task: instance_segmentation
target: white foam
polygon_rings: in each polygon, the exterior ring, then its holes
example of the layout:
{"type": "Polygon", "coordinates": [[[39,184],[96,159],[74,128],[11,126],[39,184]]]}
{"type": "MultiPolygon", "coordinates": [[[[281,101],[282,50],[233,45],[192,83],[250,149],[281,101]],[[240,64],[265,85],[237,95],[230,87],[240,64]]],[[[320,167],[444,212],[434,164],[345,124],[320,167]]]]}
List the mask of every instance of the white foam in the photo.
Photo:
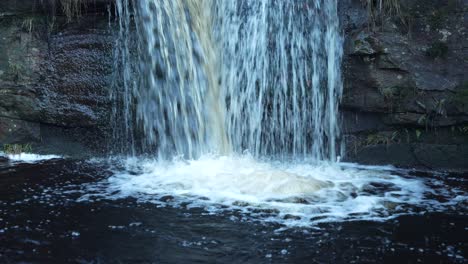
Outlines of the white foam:
{"type": "Polygon", "coordinates": [[[4,157],[14,162],[33,163],[54,159],[58,159],[62,158],[62,156],[54,155],[44,155],[28,153],[12,154],[8,154],[1,152],[0,153],[0,157],[4,157]]]}
{"type": "MultiPolygon", "coordinates": [[[[197,160],[189,161],[178,159],[171,162],[150,160],[129,159],[124,162],[125,170],[116,170],[114,175],[102,183],[99,196],[111,199],[134,197],[140,201],[175,206],[185,203],[195,207],[202,207],[212,212],[223,210],[240,210],[256,219],[283,223],[290,226],[309,226],[314,223],[322,222],[365,219],[379,221],[388,219],[404,213],[411,213],[412,209],[430,205],[425,198],[425,193],[430,191],[422,179],[399,176],[393,173],[389,167],[369,167],[346,164],[320,164],[305,162],[292,163],[259,161],[247,155],[241,156],[223,157],[205,156],[197,160]]],[[[94,193],[83,196],[81,200],[93,199],[97,189],[95,186],[89,189],[94,193]]]]}

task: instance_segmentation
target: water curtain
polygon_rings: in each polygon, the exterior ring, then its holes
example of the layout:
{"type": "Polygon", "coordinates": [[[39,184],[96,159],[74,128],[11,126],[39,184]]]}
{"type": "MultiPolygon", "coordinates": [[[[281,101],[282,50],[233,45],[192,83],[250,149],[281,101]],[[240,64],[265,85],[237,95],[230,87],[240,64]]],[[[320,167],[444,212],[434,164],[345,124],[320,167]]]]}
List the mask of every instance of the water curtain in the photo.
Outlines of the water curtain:
{"type": "Polygon", "coordinates": [[[296,1],[280,0],[153,0],[143,1],[117,0],[116,8],[119,28],[115,54],[116,72],[112,96],[115,103],[113,114],[115,136],[121,151],[134,153],[138,152],[155,153],[161,158],[170,158],[176,155],[182,155],[186,158],[196,158],[205,153],[214,153],[225,155],[247,151],[258,157],[311,157],[317,160],[335,160],[339,154],[340,136],[338,106],[342,91],[341,75],[342,39],[340,32],[336,0],[300,0],[296,1]]]}

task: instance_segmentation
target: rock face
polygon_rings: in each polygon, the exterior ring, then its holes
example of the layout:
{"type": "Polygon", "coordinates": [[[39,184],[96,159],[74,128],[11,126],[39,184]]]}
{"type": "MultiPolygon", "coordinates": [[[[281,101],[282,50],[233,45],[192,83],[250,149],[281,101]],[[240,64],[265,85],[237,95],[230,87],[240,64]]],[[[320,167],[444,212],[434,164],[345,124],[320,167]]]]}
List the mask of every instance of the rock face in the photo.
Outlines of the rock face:
{"type": "MultiPolygon", "coordinates": [[[[365,164],[393,164],[398,166],[468,170],[468,81],[467,0],[400,0],[398,8],[387,6],[381,10],[368,10],[364,0],[340,0],[340,17],[346,38],[344,64],[344,95],[342,103],[343,124],[347,145],[347,159],[365,164]]],[[[35,143],[34,150],[78,154],[91,150],[103,151],[106,144],[110,106],[108,93],[112,78],[112,47],[115,40],[109,25],[108,9],[113,0],[81,0],[79,9],[74,6],[62,7],[69,0],[1,0],[0,5],[0,145],[12,143],[35,143]]],[[[398,2],[383,0],[383,3],[398,2]]]]}
{"type": "Polygon", "coordinates": [[[390,9],[376,10],[368,10],[361,0],[346,0],[341,2],[341,17],[346,37],[344,65],[345,86],[342,107],[344,114],[344,129],[347,140],[347,158],[352,161],[374,164],[394,164],[399,166],[420,167],[443,169],[468,169],[468,52],[467,12],[468,6],[467,0],[419,0],[399,1],[398,12],[394,12],[390,9]]]}
{"type": "Polygon", "coordinates": [[[79,18],[65,16],[60,1],[14,0],[1,0],[0,8],[0,144],[33,143],[35,151],[45,151],[53,146],[58,147],[55,151],[66,152],[81,152],[86,149],[102,150],[103,145],[95,144],[103,141],[108,120],[109,103],[108,92],[112,71],[112,48],[113,38],[108,23],[109,19],[104,1],[82,1],[84,11],[79,18]]]}

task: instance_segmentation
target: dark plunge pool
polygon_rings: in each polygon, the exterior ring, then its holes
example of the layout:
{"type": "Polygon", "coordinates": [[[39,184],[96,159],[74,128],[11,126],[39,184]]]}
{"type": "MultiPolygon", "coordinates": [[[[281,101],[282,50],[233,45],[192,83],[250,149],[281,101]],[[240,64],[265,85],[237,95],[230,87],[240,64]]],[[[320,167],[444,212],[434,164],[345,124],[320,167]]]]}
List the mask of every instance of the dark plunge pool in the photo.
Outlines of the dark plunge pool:
{"type": "MultiPolygon", "coordinates": [[[[56,159],[33,164],[0,162],[0,263],[377,263],[466,263],[468,230],[466,198],[444,209],[427,210],[422,207],[417,210],[408,209],[408,214],[400,213],[392,218],[371,220],[345,219],[312,223],[308,226],[290,226],[278,221],[263,221],[258,217],[249,217],[248,213],[234,207],[215,211],[183,201],[174,206],[169,203],[157,203],[137,197],[79,199],[97,183],[104,181],[114,174],[105,163],[56,159]]],[[[433,180],[442,184],[448,189],[458,189],[458,196],[466,194],[466,180],[463,176],[420,173],[412,172],[410,177],[433,180]]],[[[448,198],[434,193],[428,198],[440,201],[448,198]]],[[[171,200],[177,197],[165,195],[160,200],[171,200]]],[[[192,199],[211,199],[206,197],[192,199]]]]}

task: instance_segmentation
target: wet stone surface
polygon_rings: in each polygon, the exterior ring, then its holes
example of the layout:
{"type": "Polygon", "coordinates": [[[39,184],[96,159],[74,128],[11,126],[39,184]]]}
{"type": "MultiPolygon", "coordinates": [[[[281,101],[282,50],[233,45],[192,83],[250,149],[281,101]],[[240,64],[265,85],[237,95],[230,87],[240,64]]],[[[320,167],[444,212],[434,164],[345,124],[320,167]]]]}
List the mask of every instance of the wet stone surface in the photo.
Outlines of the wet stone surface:
{"type": "MultiPolygon", "coordinates": [[[[218,214],[208,213],[205,209],[185,207],[177,208],[147,203],[142,203],[130,198],[113,200],[96,200],[92,202],[77,202],[78,198],[83,195],[80,186],[105,179],[112,174],[102,165],[80,161],[54,160],[36,164],[11,164],[0,160],[0,263],[231,263],[464,263],[467,254],[468,220],[466,204],[445,212],[405,215],[385,222],[359,221],[320,224],[309,228],[288,228],[281,231],[282,226],[255,221],[235,211],[228,211],[218,214]]],[[[447,177],[447,185],[464,188],[466,180],[454,177],[447,177]]],[[[368,186],[374,191],[385,186],[368,186]]],[[[170,200],[174,198],[168,196],[163,199],[170,200]]],[[[435,177],[429,174],[423,177],[435,177]]]]}

